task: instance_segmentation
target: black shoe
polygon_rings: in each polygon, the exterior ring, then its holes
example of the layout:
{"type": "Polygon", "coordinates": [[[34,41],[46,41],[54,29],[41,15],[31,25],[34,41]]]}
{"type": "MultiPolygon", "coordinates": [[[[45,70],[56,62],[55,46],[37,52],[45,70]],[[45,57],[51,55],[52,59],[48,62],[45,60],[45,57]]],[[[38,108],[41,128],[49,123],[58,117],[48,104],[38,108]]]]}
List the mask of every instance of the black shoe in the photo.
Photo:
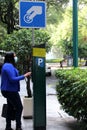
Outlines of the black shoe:
{"type": "Polygon", "coordinates": [[[14,130],[11,128],[7,128],[4,130],[14,130]]]}
{"type": "Polygon", "coordinates": [[[16,128],[16,130],[22,130],[22,128],[16,128]]]}

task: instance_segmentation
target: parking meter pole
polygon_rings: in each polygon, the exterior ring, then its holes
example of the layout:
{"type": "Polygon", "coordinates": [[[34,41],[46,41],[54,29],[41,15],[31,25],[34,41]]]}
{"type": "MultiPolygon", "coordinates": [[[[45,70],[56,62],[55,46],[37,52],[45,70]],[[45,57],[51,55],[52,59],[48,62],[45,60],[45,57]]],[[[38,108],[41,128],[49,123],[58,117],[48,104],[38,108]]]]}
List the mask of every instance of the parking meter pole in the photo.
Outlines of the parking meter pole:
{"type": "Polygon", "coordinates": [[[34,130],[46,130],[46,83],[45,68],[45,54],[46,56],[45,44],[40,45],[35,47],[33,47],[33,86],[34,102],[34,111],[33,111],[34,116],[33,120],[34,118],[34,130]]]}

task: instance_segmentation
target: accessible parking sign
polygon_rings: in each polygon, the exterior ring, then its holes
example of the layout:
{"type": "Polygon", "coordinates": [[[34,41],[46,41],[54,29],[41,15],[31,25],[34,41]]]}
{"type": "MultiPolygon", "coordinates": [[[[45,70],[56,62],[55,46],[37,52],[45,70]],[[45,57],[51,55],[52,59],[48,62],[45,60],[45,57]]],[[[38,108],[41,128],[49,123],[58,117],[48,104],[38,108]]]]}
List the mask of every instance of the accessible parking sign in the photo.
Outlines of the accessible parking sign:
{"type": "Polygon", "coordinates": [[[46,27],[46,3],[44,2],[37,1],[39,2],[35,1],[31,2],[29,1],[20,1],[19,6],[19,23],[20,27],[29,28],[42,28],[46,27]]]}

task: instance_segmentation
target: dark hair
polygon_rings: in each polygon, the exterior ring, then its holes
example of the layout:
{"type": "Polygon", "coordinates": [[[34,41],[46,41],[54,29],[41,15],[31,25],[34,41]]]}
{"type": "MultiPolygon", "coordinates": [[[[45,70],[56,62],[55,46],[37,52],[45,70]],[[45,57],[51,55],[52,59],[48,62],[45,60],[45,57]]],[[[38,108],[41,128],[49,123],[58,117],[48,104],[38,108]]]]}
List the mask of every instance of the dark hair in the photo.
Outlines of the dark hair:
{"type": "Polygon", "coordinates": [[[14,52],[7,52],[5,56],[4,63],[10,63],[14,65],[15,65],[14,56],[14,52]]]}

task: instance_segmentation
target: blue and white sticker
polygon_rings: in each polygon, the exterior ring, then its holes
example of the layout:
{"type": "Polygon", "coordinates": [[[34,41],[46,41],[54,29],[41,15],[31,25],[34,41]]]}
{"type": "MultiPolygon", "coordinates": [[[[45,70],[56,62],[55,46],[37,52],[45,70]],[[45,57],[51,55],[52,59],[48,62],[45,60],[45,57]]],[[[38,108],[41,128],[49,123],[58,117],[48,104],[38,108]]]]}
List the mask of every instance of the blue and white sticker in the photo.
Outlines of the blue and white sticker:
{"type": "Polygon", "coordinates": [[[40,67],[44,67],[44,62],[45,64],[44,58],[36,58],[36,64],[40,67]]]}

